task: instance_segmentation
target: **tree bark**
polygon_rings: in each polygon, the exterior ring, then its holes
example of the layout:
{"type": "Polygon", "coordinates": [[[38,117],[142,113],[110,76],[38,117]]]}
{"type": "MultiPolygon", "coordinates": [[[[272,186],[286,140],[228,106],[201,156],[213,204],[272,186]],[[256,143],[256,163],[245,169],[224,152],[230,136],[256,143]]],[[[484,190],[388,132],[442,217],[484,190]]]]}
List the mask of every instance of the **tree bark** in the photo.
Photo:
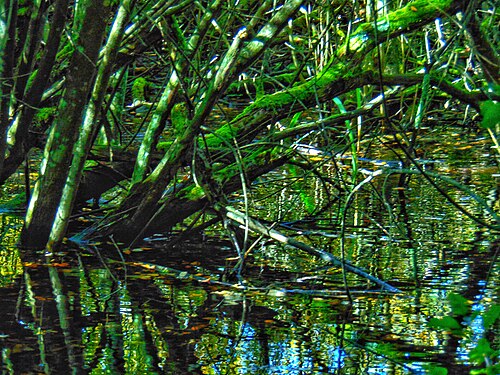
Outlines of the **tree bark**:
{"type": "Polygon", "coordinates": [[[78,140],[75,145],[73,154],[73,158],[63,191],[60,203],[57,209],[48,244],[49,249],[57,248],[61,243],[64,237],[72,210],[85,162],[87,158],[100,122],[99,115],[99,109],[103,102],[104,96],[108,87],[112,68],[117,52],[120,46],[125,26],[129,19],[130,9],[134,0],[124,0],[119,8],[107,42],[103,49],[95,83],[89,103],[86,109],[84,119],[78,140]]]}
{"type": "Polygon", "coordinates": [[[290,16],[294,14],[303,1],[289,0],[262,28],[255,38],[245,48],[243,42],[247,35],[241,28],[235,35],[234,39],[214,77],[210,80],[204,99],[196,109],[193,119],[189,123],[182,135],[176,138],[163,158],[153,172],[143,181],[133,186],[129,195],[118,210],[127,213],[117,225],[116,231],[120,233],[135,231],[139,231],[148,224],[158,208],[160,200],[166,188],[175,176],[177,171],[189,155],[202,126],[218,100],[228,86],[241,72],[247,66],[265,51],[272,38],[277,36],[287,22],[290,16]]]}
{"type": "MultiPolygon", "coordinates": [[[[51,72],[53,69],[61,38],[61,35],[65,25],[68,4],[69,0],[58,0],[54,5],[55,12],[54,12],[45,50],[34,79],[31,85],[24,96],[23,100],[25,104],[19,116],[15,137],[15,142],[10,151],[9,157],[5,160],[5,164],[4,168],[0,168],[0,184],[3,184],[7,178],[15,172],[24,160],[26,153],[31,147],[29,136],[29,128],[32,122],[34,116],[40,104],[44,90],[47,88],[51,72]]],[[[0,147],[0,157],[4,154],[0,147]]]]}
{"type": "Polygon", "coordinates": [[[27,212],[25,224],[21,233],[21,245],[27,247],[44,248],[47,242],[68,174],[68,169],[71,164],[73,148],[79,132],[81,120],[96,69],[95,67],[108,16],[108,9],[102,0],[86,0],[86,11],[76,48],[71,58],[70,65],[68,69],[65,92],[59,106],[59,115],[51,130],[45,150],[41,168],[41,175],[35,187],[27,212]]]}
{"type": "Polygon", "coordinates": [[[0,172],[2,171],[5,158],[5,154],[7,147],[7,133],[9,121],[9,112],[12,98],[13,78],[16,35],[17,11],[18,0],[7,0],[0,8],[0,20],[1,26],[0,30],[2,34],[0,38],[0,172]]]}

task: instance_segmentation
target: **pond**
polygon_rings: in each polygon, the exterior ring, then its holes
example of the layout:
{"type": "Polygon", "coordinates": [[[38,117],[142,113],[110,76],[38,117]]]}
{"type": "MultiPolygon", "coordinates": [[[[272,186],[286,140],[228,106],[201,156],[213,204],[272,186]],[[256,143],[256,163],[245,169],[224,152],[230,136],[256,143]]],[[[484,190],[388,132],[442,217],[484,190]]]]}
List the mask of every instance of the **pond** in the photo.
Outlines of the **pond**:
{"type": "MultiPolygon", "coordinates": [[[[397,293],[387,293],[362,277],[348,273],[302,251],[264,238],[250,237],[244,262],[240,264],[232,243],[222,235],[223,229],[204,232],[171,245],[169,236],[155,235],[136,248],[126,249],[111,241],[86,247],[70,245],[57,254],[27,252],[14,246],[23,218],[9,213],[1,214],[0,281],[0,347],[3,374],[67,374],[71,373],[122,374],[468,374],[484,358],[498,363],[498,356],[487,349],[498,347],[498,321],[491,326],[492,317],[498,309],[499,234],[479,225],[461,213],[420,175],[407,175],[409,182],[405,188],[397,187],[401,174],[381,176],[367,182],[351,200],[343,229],[338,220],[345,197],[325,197],[314,179],[302,179],[317,207],[332,200],[319,219],[301,220],[310,209],[311,198],[296,199],[297,183],[291,184],[293,173],[286,169],[256,182],[252,208],[261,220],[271,223],[280,218],[279,231],[340,257],[343,248],[345,257],[374,276],[401,290],[397,293]],[[281,192],[270,199],[258,199],[274,190],[281,192]]],[[[463,143],[475,146],[454,152],[452,142],[447,149],[432,149],[426,157],[432,161],[432,171],[454,179],[486,199],[489,209],[498,211],[499,174],[479,134],[455,135],[468,138],[463,143]]],[[[462,207],[488,223],[492,217],[466,192],[441,182],[440,186],[462,207]]],[[[377,169],[369,157],[363,168],[377,169]]]]}

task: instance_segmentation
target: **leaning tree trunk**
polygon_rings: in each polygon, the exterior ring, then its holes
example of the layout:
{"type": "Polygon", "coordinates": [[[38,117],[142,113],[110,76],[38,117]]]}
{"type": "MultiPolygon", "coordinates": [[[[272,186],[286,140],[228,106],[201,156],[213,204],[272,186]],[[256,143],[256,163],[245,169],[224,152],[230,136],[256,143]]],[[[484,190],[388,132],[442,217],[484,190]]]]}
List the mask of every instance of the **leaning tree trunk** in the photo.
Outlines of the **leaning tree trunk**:
{"type": "Polygon", "coordinates": [[[174,178],[178,170],[188,159],[201,128],[219,99],[230,84],[237,79],[238,75],[260,56],[261,56],[285,26],[290,18],[302,4],[302,0],[288,0],[275,14],[257,33],[253,34],[256,22],[261,20],[262,15],[270,4],[270,2],[265,2],[249,22],[248,29],[243,28],[238,31],[220,64],[215,75],[211,78],[207,77],[208,87],[203,100],[197,107],[193,117],[187,124],[181,135],[175,139],[163,158],[151,174],[141,182],[134,185],[129,195],[117,210],[124,213],[120,222],[110,226],[115,227],[117,233],[128,233],[134,236],[141,232],[144,227],[148,225],[160,205],[160,200],[165,190],[174,178]],[[252,38],[245,46],[245,42],[247,38],[252,38]]]}
{"type": "MultiPolygon", "coordinates": [[[[368,84],[377,84],[378,77],[370,71],[362,72],[359,67],[362,60],[378,43],[400,35],[406,31],[427,24],[443,14],[457,9],[460,3],[449,0],[441,0],[430,4],[425,0],[417,0],[403,8],[389,14],[383,22],[368,22],[360,25],[338,50],[331,63],[310,80],[279,92],[261,97],[252,104],[239,116],[229,124],[222,125],[210,144],[207,136],[204,143],[209,143],[209,152],[215,154],[223,145],[232,144],[247,145],[268,126],[279,120],[303,110],[331,100],[337,96],[368,84]]],[[[282,19],[283,12],[277,16],[275,24],[271,21],[261,29],[261,33],[246,43],[241,31],[234,39],[207,91],[204,102],[200,104],[184,133],[174,141],[164,158],[148,178],[136,185],[124,202],[105,224],[105,233],[113,235],[115,239],[129,243],[151,229],[161,230],[161,223],[171,225],[182,220],[187,216],[187,212],[180,214],[174,203],[161,200],[164,190],[173,179],[178,168],[192,149],[199,131],[201,123],[205,120],[214,104],[232,79],[247,68],[255,58],[263,52],[272,38],[277,36],[280,30],[278,20],[286,23],[292,12],[282,19]]],[[[178,206],[192,212],[211,201],[204,196],[197,204],[185,199],[176,200],[178,206]]],[[[221,168],[209,171],[214,174],[207,179],[215,180],[221,168]]],[[[225,191],[230,192],[235,190],[222,187],[225,191]]],[[[264,146],[264,152],[269,151],[264,146]]],[[[266,169],[259,169],[264,173],[266,169]]]]}
{"type": "Polygon", "coordinates": [[[134,0],[124,0],[119,8],[107,42],[103,49],[98,69],[97,76],[89,103],[86,109],[83,123],[78,140],[75,145],[73,158],[61,199],[53,225],[48,244],[49,249],[57,247],[62,241],[66,231],[85,163],[91,147],[94,136],[98,129],[99,119],[99,109],[103,101],[105,93],[108,87],[114,61],[121,42],[126,23],[128,22],[132,4],[134,0]]]}
{"type": "Polygon", "coordinates": [[[88,0],[84,3],[79,4],[85,6],[86,10],[79,36],[68,70],[64,95],[59,105],[58,117],[50,132],[49,138],[44,153],[41,169],[41,175],[36,185],[27,211],[25,224],[21,233],[21,246],[43,248],[47,242],[68,174],[68,169],[71,164],[73,148],[80,129],[81,120],[95,72],[95,68],[108,17],[108,8],[103,0],[88,0]]]}
{"type": "MultiPolygon", "coordinates": [[[[43,93],[47,87],[51,73],[54,67],[62,33],[64,29],[68,7],[69,0],[58,0],[54,5],[54,12],[52,16],[50,28],[42,58],[39,63],[35,78],[21,98],[25,104],[18,115],[16,130],[14,137],[15,141],[13,146],[9,151],[9,156],[5,161],[5,165],[1,162],[0,173],[0,184],[4,183],[6,179],[12,175],[26,158],[26,154],[31,147],[29,137],[29,130],[36,112],[40,105],[43,93]]],[[[6,142],[6,134],[2,131],[2,138],[0,142],[6,142]]],[[[3,144],[0,145],[0,157],[1,159],[5,151],[2,151],[3,144]]],[[[18,81],[16,85],[16,93],[23,88],[19,88],[20,82],[18,81]]]]}

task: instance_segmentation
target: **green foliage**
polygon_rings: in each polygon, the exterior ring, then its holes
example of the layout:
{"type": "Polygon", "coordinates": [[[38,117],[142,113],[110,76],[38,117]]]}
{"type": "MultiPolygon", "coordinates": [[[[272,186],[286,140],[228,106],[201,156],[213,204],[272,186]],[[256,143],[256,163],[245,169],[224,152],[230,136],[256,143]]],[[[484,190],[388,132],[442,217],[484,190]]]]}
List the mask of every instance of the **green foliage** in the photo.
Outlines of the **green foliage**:
{"type": "Polygon", "coordinates": [[[495,304],[488,310],[482,315],[483,319],[483,326],[485,330],[489,330],[500,318],[500,304],[495,304]]]}
{"type": "Polygon", "coordinates": [[[40,108],[36,114],[34,120],[34,125],[36,126],[40,126],[48,122],[50,122],[55,115],[57,111],[57,107],[43,107],[45,108],[40,108]]]}
{"type": "Polygon", "coordinates": [[[145,101],[145,94],[146,90],[151,84],[145,78],[141,77],[140,77],[136,79],[135,79],[133,83],[131,91],[133,99],[136,100],[141,101],[145,101]]]}
{"type": "Polygon", "coordinates": [[[290,122],[289,127],[292,128],[296,126],[297,125],[300,118],[303,112],[297,112],[292,118],[290,122]]]}
{"type": "Polygon", "coordinates": [[[104,6],[107,7],[119,5],[120,1],[118,0],[105,0],[104,2],[104,6]]]}
{"type": "Polygon", "coordinates": [[[500,125],[500,102],[496,102],[489,100],[490,101],[485,101],[480,104],[480,112],[483,119],[482,120],[480,126],[487,129],[494,129],[495,127],[500,125]]]}
{"type": "Polygon", "coordinates": [[[470,310],[470,304],[468,300],[459,294],[455,293],[449,293],[447,299],[454,315],[461,316],[465,316],[469,314],[470,310]]]}
{"type": "MultiPolygon", "coordinates": [[[[477,313],[471,314],[471,301],[456,293],[449,293],[447,299],[451,309],[451,313],[454,317],[449,315],[439,318],[433,318],[429,320],[428,326],[432,328],[446,331],[457,336],[463,337],[466,339],[470,339],[467,334],[467,327],[461,325],[457,319],[455,318],[469,316],[482,318],[482,325],[485,333],[492,329],[500,318],[500,304],[493,304],[489,309],[481,313],[477,313]]],[[[472,364],[476,366],[484,366],[484,368],[471,371],[471,374],[486,374],[491,375],[500,373],[500,363],[495,363],[495,359],[499,357],[500,351],[492,348],[490,342],[486,336],[479,339],[473,348],[469,351],[469,358],[472,364]]],[[[440,371],[439,368],[433,368],[427,373],[432,374],[446,374],[446,372],[433,372],[440,371]]]]}
{"type": "Polygon", "coordinates": [[[188,121],[188,112],[187,107],[185,103],[178,103],[172,108],[171,115],[171,121],[173,130],[175,135],[180,135],[186,128],[188,121]]]}
{"type": "Polygon", "coordinates": [[[56,61],[61,61],[66,59],[70,57],[74,50],[74,46],[72,41],[71,43],[69,40],[66,40],[64,47],[59,50],[56,57],[56,61]]]}
{"type": "Polygon", "coordinates": [[[463,332],[462,327],[455,318],[450,316],[446,316],[442,318],[431,318],[428,324],[431,328],[444,330],[452,333],[458,336],[462,336],[463,332]]]}
{"type": "Polygon", "coordinates": [[[300,198],[304,205],[305,210],[310,214],[312,214],[314,212],[315,208],[315,200],[309,193],[305,191],[301,191],[300,194],[300,198]]]}
{"type": "Polygon", "coordinates": [[[448,374],[448,370],[447,369],[443,367],[437,366],[431,364],[427,366],[427,371],[425,372],[429,375],[446,375],[448,374]]]}
{"type": "Polygon", "coordinates": [[[181,196],[183,194],[185,198],[191,200],[195,200],[203,198],[205,195],[205,193],[202,187],[198,186],[191,185],[187,187],[181,192],[181,196]]]}
{"type": "Polygon", "coordinates": [[[21,17],[29,15],[33,1],[24,0],[20,0],[18,3],[18,8],[17,13],[18,17],[21,17]]]}
{"type": "Polygon", "coordinates": [[[454,316],[458,317],[462,317],[468,315],[470,312],[470,304],[468,300],[462,296],[456,293],[449,293],[447,299],[452,311],[451,313],[453,316],[447,316],[442,317],[444,318],[431,318],[428,324],[431,328],[444,330],[452,333],[457,336],[464,336],[463,328],[454,316]]]}
{"type": "Polygon", "coordinates": [[[17,12],[19,17],[27,15],[30,9],[29,7],[20,7],[17,12]]]}
{"type": "MultiPolygon", "coordinates": [[[[477,365],[481,365],[485,362],[486,358],[493,358],[499,354],[499,351],[495,351],[495,350],[491,348],[490,343],[486,338],[481,338],[474,349],[473,348],[469,354],[470,360],[477,365]]],[[[499,368],[500,364],[497,364],[497,368],[499,368]]]]}

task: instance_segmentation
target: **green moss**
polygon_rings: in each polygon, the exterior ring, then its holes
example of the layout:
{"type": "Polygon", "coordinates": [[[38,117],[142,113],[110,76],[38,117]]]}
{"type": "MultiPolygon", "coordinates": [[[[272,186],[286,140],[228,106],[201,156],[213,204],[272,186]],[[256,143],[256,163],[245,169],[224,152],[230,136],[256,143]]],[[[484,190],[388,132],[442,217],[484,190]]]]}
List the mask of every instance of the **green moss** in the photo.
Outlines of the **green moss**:
{"type": "Polygon", "coordinates": [[[141,77],[135,79],[132,86],[131,93],[134,100],[143,101],[145,101],[145,94],[146,90],[151,84],[145,78],[141,77]]]}
{"type": "Polygon", "coordinates": [[[165,151],[169,149],[173,142],[174,141],[169,140],[169,141],[158,142],[156,149],[160,151],[160,150],[165,151]]]}
{"type": "Polygon", "coordinates": [[[64,47],[57,53],[56,57],[56,61],[61,61],[66,59],[70,57],[72,54],[74,50],[74,45],[67,40],[66,41],[64,47]]]}
{"type": "Polygon", "coordinates": [[[198,186],[192,185],[191,185],[181,190],[180,195],[190,200],[195,200],[203,198],[205,194],[202,188],[198,186]]]}
{"type": "Polygon", "coordinates": [[[427,0],[416,0],[399,9],[391,12],[387,15],[378,19],[376,25],[373,21],[360,24],[349,39],[337,50],[337,56],[344,56],[347,52],[347,46],[350,52],[360,52],[372,46],[374,42],[375,28],[378,33],[380,38],[384,38],[388,34],[408,28],[422,20],[436,14],[439,9],[446,10],[452,4],[452,0],[436,0],[431,2],[427,0]]]}
{"type": "Polygon", "coordinates": [[[185,103],[178,103],[172,108],[171,115],[171,122],[174,133],[176,136],[182,134],[186,128],[189,120],[188,115],[188,111],[187,107],[185,103]]]}
{"type": "Polygon", "coordinates": [[[34,118],[34,125],[35,127],[39,127],[48,122],[51,122],[57,112],[57,107],[53,106],[55,107],[46,107],[39,109],[34,118]]]}

